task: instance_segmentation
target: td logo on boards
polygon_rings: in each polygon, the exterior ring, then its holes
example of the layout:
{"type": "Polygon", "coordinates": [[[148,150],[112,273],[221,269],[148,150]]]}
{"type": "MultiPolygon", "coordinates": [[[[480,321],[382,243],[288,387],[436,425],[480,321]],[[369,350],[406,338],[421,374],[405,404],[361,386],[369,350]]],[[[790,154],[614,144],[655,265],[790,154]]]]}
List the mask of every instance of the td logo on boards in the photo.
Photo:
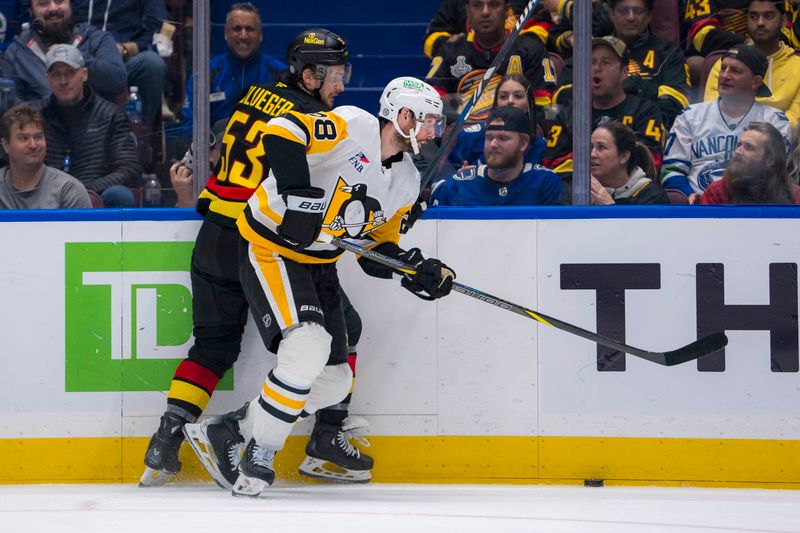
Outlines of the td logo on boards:
{"type": "MultiPolygon", "coordinates": [[[[193,242],[107,242],[103,243],[65,243],[65,391],[71,392],[167,391],[175,369],[192,344],[192,298],[189,271],[193,242]]],[[[232,389],[232,373],[228,372],[217,388],[232,389]]]]}

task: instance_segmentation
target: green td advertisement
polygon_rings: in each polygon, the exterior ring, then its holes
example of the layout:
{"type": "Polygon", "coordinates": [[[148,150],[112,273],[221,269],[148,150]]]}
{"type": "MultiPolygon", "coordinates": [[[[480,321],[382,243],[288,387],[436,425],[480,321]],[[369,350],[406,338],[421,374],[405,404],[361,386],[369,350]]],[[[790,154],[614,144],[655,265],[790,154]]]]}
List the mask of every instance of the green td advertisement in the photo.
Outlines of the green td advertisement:
{"type": "MultiPolygon", "coordinates": [[[[175,368],[187,354],[192,342],[192,298],[189,271],[193,242],[102,242],[98,243],[65,243],[65,342],[66,354],[65,391],[73,392],[168,391],[175,368]]],[[[232,372],[228,372],[217,389],[232,390],[232,372]]]]}

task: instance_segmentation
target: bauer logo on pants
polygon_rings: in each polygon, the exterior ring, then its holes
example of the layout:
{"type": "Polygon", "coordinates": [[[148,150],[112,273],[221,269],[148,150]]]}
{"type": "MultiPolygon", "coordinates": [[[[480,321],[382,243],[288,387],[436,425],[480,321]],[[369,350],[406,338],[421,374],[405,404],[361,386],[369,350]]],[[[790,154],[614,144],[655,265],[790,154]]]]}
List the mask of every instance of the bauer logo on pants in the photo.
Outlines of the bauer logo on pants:
{"type": "MultiPolygon", "coordinates": [[[[65,391],[70,392],[162,391],[168,390],[175,369],[192,344],[192,299],[189,270],[193,242],[135,242],[131,243],[65,243],[65,391]]],[[[225,388],[230,389],[232,380],[229,372],[225,388]]]]}

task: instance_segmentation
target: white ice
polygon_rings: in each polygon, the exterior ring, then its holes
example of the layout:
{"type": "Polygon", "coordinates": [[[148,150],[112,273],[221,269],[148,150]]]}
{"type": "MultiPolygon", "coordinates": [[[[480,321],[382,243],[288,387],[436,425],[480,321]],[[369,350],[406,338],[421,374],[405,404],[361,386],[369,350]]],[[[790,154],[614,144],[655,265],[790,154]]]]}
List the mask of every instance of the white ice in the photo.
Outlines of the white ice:
{"type": "Polygon", "coordinates": [[[323,533],[368,531],[372,533],[447,531],[495,533],[518,531],[617,533],[640,532],[676,533],[695,532],[800,532],[800,491],[735,489],[586,487],[540,486],[413,485],[377,484],[355,486],[275,484],[257,500],[236,498],[212,485],[180,485],[143,489],[131,484],[110,485],[32,485],[0,486],[0,531],[4,533],[33,533],[76,532],[87,533],[166,532],[173,533],[316,532],[323,533]]]}

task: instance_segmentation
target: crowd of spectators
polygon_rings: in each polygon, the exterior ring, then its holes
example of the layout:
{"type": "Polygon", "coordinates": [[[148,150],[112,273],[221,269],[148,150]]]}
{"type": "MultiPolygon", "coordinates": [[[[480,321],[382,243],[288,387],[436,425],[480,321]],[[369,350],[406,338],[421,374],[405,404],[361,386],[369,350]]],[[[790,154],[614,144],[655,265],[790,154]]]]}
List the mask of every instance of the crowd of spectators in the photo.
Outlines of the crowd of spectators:
{"type": "MultiPolygon", "coordinates": [[[[689,203],[721,203],[701,200],[711,185],[720,180],[743,142],[740,137],[755,123],[768,123],[783,138],[784,164],[797,178],[800,158],[792,139],[797,138],[797,110],[800,94],[798,2],[785,0],[744,0],[738,1],[688,0],[664,2],[653,0],[592,0],[591,100],[592,104],[591,173],[592,204],[689,203]],[[662,18],[656,31],[654,18],[662,18]]],[[[536,89],[532,113],[546,133],[546,148],[539,164],[558,173],[562,184],[561,204],[571,204],[573,123],[572,90],[573,0],[542,0],[494,76],[499,82],[504,74],[521,74],[536,89]],[[523,68],[540,57],[544,69],[523,68]]],[[[497,0],[468,0],[461,2],[443,1],[429,28],[423,51],[432,59],[427,81],[446,93],[456,112],[470,97],[489,60],[504,41],[498,35],[500,11],[513,20],[526,3],[497,0]],[[463,17],[453,15],[460,4],[463,17]]],[[[715,194],[738,203],[793,203],[793,194],[715,194]]],[[[491,174],[470,169],[465,159],[459,175],[438,175],[444,182],[491,174]]],[[[462,132],[450,159],[451,167],[467,146],[468,135],[462,132]]],[[[486,115],[479,102],[469,120],[480,123],[486,115]]],[[[465,131],[476,133],[481,129],[470,123],[465,131]]],[[[483,148],[490,150],[488,135],[483,148]]]]}
{"type": "MultiPolygon", "coordinates": [[[[718,203],[719,197],[742,203],[743,199],[793,202],[794,194],[716,194],[713,201],[702,199],[716,181],[732,182],[726,170],[746,136],[768,135],[750,128],[753,123],[768,123],[782,136],[789,181],[795,182],[800,174],[800,132],[800,20],[797,0],[592,0],[591,92],[593,133],[591,140],[591,196],[593,204],[680,203],[718,203]]],[[[33,187],[53,182],[71,192],[64,206],[85,206],[74,198],[75,187],[61,176],[70,175],[82,185],[94,206],[129,207],[141,204],[142,173],[160,172],[160,180],[170,192],[163,205],[192,206],[192,171],[180,162],[192,136],[194,89],[192,76],[184,74],[174,86],[175,72],[191,72],[189,55],[179,42],[192,21],[184,0],[20,0],[0,4],[0,12],[17,34],[6,38],[2,61],[0,111],[11,114],[0,129],[5,195],[16,190],[24,198],[32,197],[30,190],[14,188],[32,181],[13,175],[23,168],[12,151],[22,137],[30,147],[22,151],[31,157],[41,149],[46,172],[28,169],[25,173],[39,176],[33,187]],[[128,102],[132,86],[141,98],[140,108],[128,102]]],[[[422,196],[442,205],[570,204],[572,200],[573,90],[573,0],[541,0],[488,84],[422,196]],[[521,113],[498,112],[509,105],[521,113]]],[[[441,0],[419,49],[431,60],[427,72],[396,72],[423,77],[444,96],[449,122],[454,122],[473,95],[528,1],[521,0],[441,0]]],[[[210,128],[221,137],[234,105],[251,86],[281,80],[288,68],[283,59],[264,53],[264,15],[251,2],[229,3],[224,32],[226,52],[210,58],[210,128]]],[[[433,143],[418,161],[421,171],[428,167],[433,143]]],[[[0,207],[52,204],[38,201],[6,202],[0,207]]],[[[734,176],[753,167],[737,165],[734,176]]]]}

